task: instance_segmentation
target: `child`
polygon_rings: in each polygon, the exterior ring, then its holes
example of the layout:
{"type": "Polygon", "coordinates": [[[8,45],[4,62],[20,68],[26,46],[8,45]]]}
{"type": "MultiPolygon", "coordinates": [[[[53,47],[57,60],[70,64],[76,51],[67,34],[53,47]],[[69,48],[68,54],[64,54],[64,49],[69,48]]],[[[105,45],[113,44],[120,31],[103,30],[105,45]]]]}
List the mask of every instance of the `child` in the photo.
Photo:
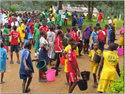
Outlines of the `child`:
{"type": "Polygon", "coordinates": [[[0,40],[1,42],[1,47],[0,58],[1,56],[0,64],[0,68],[1,76],[1,80],[0,84],[2,84],[6,82],[3,80],[4,74],[6,70],[6,65],[7,53],[5,49],[4,50],[4,45],[2,41],[3,40],[0,40]]]}
{"type": "Polygon", "coordinates": [[[35,40],[35,47],[34,52],[35,50],[35,56],[33,57],[37,57],[37,51],[39,47],[39,42],[40,34],[39,30],[40,24],[38,22],[37,28],[34,28],[35,40]]]}
{"type": "Polygon", "coordinates": [[[68,19],[68,15],[67,11],[68,13],[67,9],[64,14],[65,16],[64,21],[64,25],[67,25],[68,19]]]}
{"type": "Polygon", "coordinates": [[[83,15],[80,15],[80,17],[78,21],[78,27],[81,26],[82,28],[83,20],[83,15]]]}
{"type": "Polygon", "coordinates": [[[83,42],[82,37],[82,26],[79,26],[79,28],[77,32],[78,37],[79,41],[78,47],[79,51],[79,56],[82,56],[82,54],[81,54],[83,42]]]}
{"type": "Polygon", "coordinates": [[[17,30],[16,32],[17,27],[15,26],[13,26],[13,30],[15,31],[12,31],[8,34],[3,34],[6,36],[10,36],[11,35],[12,36],[11,43],[11,54],[10,55],[11,59],[10,63],[13,64],[14,63],[13,60],[13,53],[15,50],[17,57],[17,61],[18,65],[20,62],[19,58],[19,54],[18,51],[19,53],[18,46],[18,37],[20,40],[20,42],[22,42],[20,36],[20,34],[17,30]]]}
{"type": "Polygon", "coordinates": [[[72,37],[72,35],[70,33],[70,28],[65,29],[67,30],[66,37],[69,38],[67,37],[72,37]]]}
{"type": "Polygon", "coordinates": [[[124,24],[123,22],[123,26],[120,30],[120,37],[119,46],[121,49],[122,45],[124,48],[124,24]]]}
{"type": "Polygon", "coordinates": [[[115,28],[116,27],[112,26],[112,30],[110,34],[110,43],[114,43],[115,39],[116,41],[115,36],[116,38],[115,32],[115,28]]]}
{"type": "Polygon", "coordinates": [[[98,90],[97,88],[98,93],[105,93],[108,88],[109,88],[112,83],[116,78],[116,71],[120,77],[119,62],[118,64],[119,59],[118,55],[113,51],[116,50],[118,48],[118,44],[114,43],[111,43],[109,46],[109,50],[104,52],[103,53],[102,58],[101,56],[101,61],[98,74],[98,79],[100,79],[98,86],[98,90]]]}
{"type": "Polygon", "coordinates": [[[106,35],[105,39],[105,43],[106,43],[106,39],[108,34],[108,25],[106,24],[104,29],[101,30],[104,31],[106,35]]]}
{"type": "Polygon", "coordinates": [[[48,26],[46,25],[46,21],[44,21],[43,24],[44,25],[39,28],[39,32],[44,31],[48,32],[49,30],[48,26]]]}
{"type": "Polygon", "coordinates": [[[95,52],[100,56],[101,56],[101,49],[100,51],[99,46],[97,42],[96,41],[93,45],[93,47],[94,49],[90,51],[89,55],[91,63],[91,72],[93,75],[94,82],[93,87],[96,88],[97,88],[97,82],[96,75],[99,64],[100,63],[98,63],[93,60],[95,52]]]}
{"type": "Polygon", "coordinates": [[[62,40],[62,34],[63,36],[62,31],[58,31],[57,34],[57,38],[55,40],[55,47],[56,59],[57,59],[56,64],[56,77],[58,74],[59,69],[60,61],[59,57],[63,51],[62,40]]]}
{"type": "Polygon", "coordinates": [[[50,30],[51,31],[47,32],[47,38],[49,42],[49,49],[48,54],[50,66],[51,64],[52,66],[51,62],[53,58],[54,60],[55,54],[55,47],[54,43],[55,43],[56,34],[54,32],[54,27],[52,23],[50,26],[50,30]]]}
{"type": "Polygon", "coordinates": [[[98,36],[97,29],[97,25],[96,27],[95,25],[94,30],[92,33],[92,50],[93,48],[94,43],[98,41],[98,36]]]}
{"type": "Polygon", "coordinates": [[[115,28],[115,32],[117,28],[117,16],[114,16],[113,24],[115,28]]]}
{"type": "MultiPolygon", "coordinates": [[[[41,47],[38,58],[40,59],[38,60],[45,60],[48,65],[48,57],[47,52],[49,48],[48,45],[49,47],[47,39],[47,35],[46,31],[42,31],[40,34],[43,36],[40,38],[40,49],[41,47]]],[[[46,81],[44,77],[44,71],[43,73],[40,69],[39,71],[39,82],[46,82],[46,81]]]]}
{"type": "Polygon", "coordinates": [[[70,46],[71,41],[73,41],[72,37],[68,37],[70,38],[67,38],[67,44],[69,45],[66,46],[64,51],[65,63],[64,71],[66,74],[67,83],[65,83],[69,85],[69,79],[68,75],[67,62],[67,54],[70,49],[71,49],[71,44],[70,46]]]}
{"type": "Polygon", "coordinates": [[[80,73],[79,68],[77,62],[76,58],[77,60],[76,55],[76,54],[74,50],[76,49],[76,43],[77,42],[73,41],[71,43],[71,48],[68,52],[68,56],[67,54],[68,58],[67,56],[68,60],[68,74],[70,83],[69,84],[69,89],[68,93],[72,93],[72,92],[77,84],[77,74],[80,78],[80,73]]]}
{"type": "Polygon", "coordinates": [[[31,51],[30,53],[31,48],[31,44],[29,41],[25,43],[27,44],[24,45],[24,48],[21,52],[22,56],[21,60],[20,71],[19,70],[20,79],[23,79],[22,87],[22,91],[23,93],[27,93],[30,92],[29,86],[32,80],[32,74],[34,71],[32,62],[31,57],[31,51]],[[27,82],[27,78],[29,78],[28,80],[27,82]],[[26,85],[27,83],[27,87],[26,85]]]}

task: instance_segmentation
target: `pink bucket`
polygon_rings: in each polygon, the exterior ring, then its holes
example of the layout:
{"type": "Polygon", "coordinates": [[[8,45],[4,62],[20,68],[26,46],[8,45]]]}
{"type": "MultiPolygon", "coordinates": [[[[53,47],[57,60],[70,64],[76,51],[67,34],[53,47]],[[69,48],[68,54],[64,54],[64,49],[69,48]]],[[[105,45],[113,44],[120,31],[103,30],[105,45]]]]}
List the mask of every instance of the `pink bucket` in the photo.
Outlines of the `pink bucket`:
{"type": "Polygon", "coordinates": [[[118,55],[124,55],[124,48],[118,48],[118,55]]]}
{"type": "Polygon", "coordinates": [[[50,82],[55,80],[55,78],[56,70],[54,69],[48,69],[46,73],[47,79],[47,81],[51,81],[50,82]]]}

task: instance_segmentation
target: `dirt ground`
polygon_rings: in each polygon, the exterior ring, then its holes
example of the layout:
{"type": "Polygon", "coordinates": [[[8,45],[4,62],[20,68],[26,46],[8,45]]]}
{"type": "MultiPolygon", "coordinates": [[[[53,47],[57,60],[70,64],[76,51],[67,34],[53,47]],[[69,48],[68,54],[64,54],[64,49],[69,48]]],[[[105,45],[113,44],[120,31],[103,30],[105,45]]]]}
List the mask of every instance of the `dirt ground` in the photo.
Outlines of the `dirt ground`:
{"type": "MultiPolygon", "coordinates": [[[[42,83],[38,82],[38,70],[35,66],[35,62],[33,62],[34,68],[35,73],[33,73],[33,78],[30,86],[31,92],[29,93],[67,93],[68,91],[68,87],[69,86],[65,85],[66,79],[65,74],[63,68],[64,70],[64,66],[61,65],[62,70],[56,78],[54,82],[48,82],[42,83]]],[[[0,92],[3,93],[22,93],[22,80],[20,80],[19,76],[19,72],[20,64],[18,64],[16,63],[17,59],[16,60],[16,55],[14,52],[14,64],[10,64],[9,62],[10,58],[10,53],[8,53],[9,60],[7,60],[7,69],[5,74],[4,79],[6,83],[2,84],[2,85],[0,84],[1,91],[0,92]]],[[[78,59],[78,64],[80,68],[80,71],[90,71],[90,64],[88,55],[84,55],[80,57],[78,57],[77,61],[78,59]]],[[[93,83],[93,79],[91,74],[90,76],[90,80],[88,82],[88,89],[84,91],[80,91],[77,85],[75,89],[74,89],[73,93],[96,93],[97,91],[97,89],[92,87],[93,83]]],[[[124,57],[123,56],[119,56],[119,62],[121,71],[123,67],[123,61],[124,57]]],[[[32,59],[34,59],[34,49],[33,47],[31,51],[32,59]]],[[[116,43],[118,43],[119,39],[119,35],[117,35],[117,38],[116,43]]],[[[105,45],[105,49],[106,48],[109,46],[105,45]]],[[[51,68],[50,66],[47,67],[51,68]]],[[[55,63],[54,61],[53,63],[55,63]]]]}

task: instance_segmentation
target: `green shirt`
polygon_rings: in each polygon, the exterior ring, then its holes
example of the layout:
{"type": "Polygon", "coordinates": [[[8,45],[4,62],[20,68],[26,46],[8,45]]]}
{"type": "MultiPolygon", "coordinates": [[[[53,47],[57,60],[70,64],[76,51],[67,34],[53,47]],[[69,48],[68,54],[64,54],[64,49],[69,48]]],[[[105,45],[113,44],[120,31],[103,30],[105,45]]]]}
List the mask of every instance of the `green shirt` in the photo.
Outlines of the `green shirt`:
{"type": "Polygon", "coordinates": [[[35,35],[35,39],[39,39],[40,35],[39,28],[35,28],[34,31],[35,35]]]}
{"type": "Polygon", "coordinates": [[[40,21],[39,22],[42,26],[42,21],[40,21]]]}
{"type": "Polygon", "coordinates": [[[47,12],[45,12],[45,17],[48,18],[49,18],[49,13],[47,12]]]}
{"type": "Polygon", "coordinates": [[[48,20],[47,25],[50,29],[50,25],[53,23],[54,24],[56,23],[52,20],[53,21],[49,21],[48,20]]]}
{"type": "Polygon", "coordinates": [[[34,26],[34,28],[37,28],[38,23],[36,22],[34,26]]]}
{"type": "Polygon", "coordinates": [[[61,14],[59,12],[57,15],[56,13],[57,21],[60,21],[61,19],[60,20],[61,16],[60,18],[61,14]]]}
{"type": "Polygon", "coordinates": [[[64,14],[66,17],[67,19],[68,17],[68,13],[65,12],[64,14]]]}
{"type": "MultiPolygon", "coordinates": [[[[9,34],[9,32],[8,28],[4,27],[3,32],[3,34],[9,34]]],[[[6,40],[9,40],[9,36],[5,36],[6,40]]]]}

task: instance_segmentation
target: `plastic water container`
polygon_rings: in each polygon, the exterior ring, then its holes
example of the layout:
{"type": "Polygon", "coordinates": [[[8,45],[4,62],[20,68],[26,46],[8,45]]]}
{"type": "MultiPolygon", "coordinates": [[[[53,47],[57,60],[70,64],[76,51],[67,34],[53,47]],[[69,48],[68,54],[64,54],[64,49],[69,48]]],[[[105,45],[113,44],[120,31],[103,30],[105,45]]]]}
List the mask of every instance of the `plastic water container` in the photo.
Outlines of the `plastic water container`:
{"type": "Polygon", "coordinates": [[[51,81],[50,82],[55,80],[55,78],[56,70],[54,69],[48,69],[46,73],[46,75],[47,81],[51,81]]]}
{"type": "Polygon", "coordinates": [[[88,80],[79,79],[78,83],[77,81],[78,86],[81,91],[86,90],[88,88],[87,81],[88,80]]]}
{"type": "Polygon", "coordinates": [[[90,76],[90,72],[88,71],[83,71],[82,73],[81,71],[81,75],[83,79],[84,80],[89,80],[90,76]]]}
{"type": "Polygon", "coordinates": [[[117,49],[118,51],[118,55],[124,55],[124,48],[119,48],[117,49]]]}

